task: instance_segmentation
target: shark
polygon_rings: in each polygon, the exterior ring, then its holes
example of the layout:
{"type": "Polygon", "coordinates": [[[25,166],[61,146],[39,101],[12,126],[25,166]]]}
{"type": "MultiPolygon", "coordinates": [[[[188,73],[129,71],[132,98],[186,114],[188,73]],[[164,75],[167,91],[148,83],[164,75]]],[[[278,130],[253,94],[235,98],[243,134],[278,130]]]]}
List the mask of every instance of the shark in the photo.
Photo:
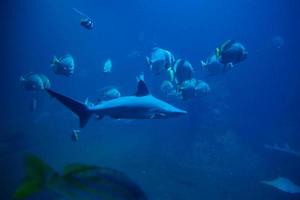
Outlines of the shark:
{"type": "Polygon", "coordinates": [[[277,144],[270,145],[266,144],[265,143],[264,147],[271,150],[274,150],[283,152],[288,153],[295,156],[300,157],[300,151],[293,150],[288,144],[282,145],[284,146],[280,146],[277,144]]]}
{"type": "Polygon", "coordinates": [[[271,186],[277,189],[288,193],[295,194],[299,194],[300,192],[300,186],[298,185],[297,185],[288,179],[284,177],[276,177],[278,178],[268,181],[261,181],[261,183],[263,183],[267,185],[271,186]]]}
{"type": "Polygon", "coordinates": [[[87,99],[85,102],[81,102],[72,98],[66,96],[50,89],[45,89],[49,95],[55,98],[79,117],[80,124],[80,128],[83,128],[87,123],[92,115],[96,115],[98,119],[100,119],[106,116],[110,117],[114,119],[165,119],[178,117],[187,114],[187,111],[183,110],[153,96],[149,91],[143,79],[138,79],[137,89],[135,94],[131,96],[124,96],[114,99],[106,101],[103,101],[97,104],[90,103],[87,99]]]}

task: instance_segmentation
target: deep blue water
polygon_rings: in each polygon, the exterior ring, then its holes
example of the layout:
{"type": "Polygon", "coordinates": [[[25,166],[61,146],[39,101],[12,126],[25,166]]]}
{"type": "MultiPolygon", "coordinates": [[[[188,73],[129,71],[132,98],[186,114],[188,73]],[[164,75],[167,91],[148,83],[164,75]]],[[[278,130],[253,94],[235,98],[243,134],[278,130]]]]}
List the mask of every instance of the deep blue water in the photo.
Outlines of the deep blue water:
{"type": "Polygon", "coordinates": [[[300,151],[300,106],[299,34],[300,3],[296,0],[229,1],[159,0],[146,1],[138,0],[119,1],[115,0],[59,1],[41,0],[11,2],[1,6],[1,109],[1,135],[0,139],[1,171],[0,187],[2,199],[9,199],[23,176],[23,157],[28,153],[35,153],[56,169],[60,169],[67,163],[78,162],[108,166],[125,172],[143,188],[149,199],[162,200],[207,199],[215,200],[256,199],[300,199],[300,196],[286,193],[260,183],[263,180],[270,180],[279,176],[286,177],[300,185],[300,158],[286,153],[265,149],[264,144],[288,145],[293,149],[300,151]],[[98,97],[101,88],[111,85],[117,86],[125,96],[134,93],[136,86],[135,76],[144,71],[146,82],[153,95],[189,112],[188,116],[167,120],[130,120],[120,121],[108,119],[93,120],[83,129],[78,142],[72,142],[70,138],[72,129],[78,128],[78,120],[73,114],[43,92],[34,93],[22,90],[19,83],[19,76],[31,71],[45,74],[50,78],[53,89],[82,101],[87,97],[98,97]],[[164,96],[159,88],[164,76],[154,76],[145,64],[144,59],[156,45],[172,51],[177,58],[184,58],[190,61],[196,70],[196,77],[207,82],[211,88],[211,92],[208,96],[185,101],[164,96]],[[217,76],[208,76],[199,69],[200,61],[212,54],[215,48],[228,39],[233,39],[244,44],[249,54],[248,58],[230,72],[217,76]],[[72,77],[56,76],[50,68],[50,61],[54,55],[63,55],[70,52],[74,57],[77,66],[72,77]],[[92,31],[86,30],[79,25],[80,17],[72,10],[74,6],[93,18],[96,27],[92,31]],[[113,71],[108,76],[102,72],[103,64],[108,57],[113,61],[113,71]],[[283,46],[279,49],[274,46],[271,39],[279,34],[284,40],[283,46]],[[33,113],[29,111],[29,103],[34,96],[38,101],[37,111],[33,113]],[[129,56],[134,52],[138,52],[139,56],[129,56]]]}

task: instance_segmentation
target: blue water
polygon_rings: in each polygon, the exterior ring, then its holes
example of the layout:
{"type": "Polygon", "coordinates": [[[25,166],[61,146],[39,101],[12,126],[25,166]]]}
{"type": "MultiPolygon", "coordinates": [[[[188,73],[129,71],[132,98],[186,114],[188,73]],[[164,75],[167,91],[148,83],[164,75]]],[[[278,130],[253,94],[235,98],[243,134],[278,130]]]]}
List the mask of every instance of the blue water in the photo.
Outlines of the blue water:
{"type": "Polygon", "coordinates": [[[270,180],[280,176],[286,177],[300,185],[300,158],[284,152],[271,151],[263,147],[267,144],[289,145],[292,149],[300,151],[300,106],[299,34],[300,3],[296,0],[229,1],[160,0],[144,1],[140,0],[116,1],[92,0],[82,1],[34,0],[29,2],[17,1],[1,6],[1,124],[0,148],[1,162],[1,199],[9,199],[24,175],[23,158],[28,153],[36,154],[59,171],[67,163],[78,162],[107,166],[124,172],[143,188],[149,199],[158,200],[208,199],[213,200],[258,199],[300,199],[300,196],[286,193],[260,183],[263,180],[270,180]],[[71,112],[43,92],[29,92],[21,89],[18,77],[31,71],[46,74],[51,81],[53,89],[82,101],[88,96],[93,98],[100,94],[101,88],[111,85],[117,86],[123,95],[130,95],[135,92],[136,84],[135,76],[144,71],[146,82],[153,95],[189,112],[188,116],[167,120],[120,120],[104,119],[99,121],[94,119],[83,129],[78,142],[71,141],[70,136],[73,128],[78,128],[78,120],[71,112]],[[208,96],[185,101],[166,97],[159,88],[164,76],[154,76],[145,64],[144,59],[156,45],[172,51],[176,57],[188,59],[196,70],[196,77],[207,82],[211,88],[211,92],[208,96]],[[217,76],[208,76],[199,69],[200,62],[211,54],[217,46],[227,39],[233,39],[244,44],[249,54],[248,58],[230,72],[217,76]],[[50,68],[50,61],[54,55],[60,56],[70,52],[74,56],[76,67],[74,75],[70,77],[56,76],[50,68]],[[79,25],[80,17],[71,8],[76,7],[93,19],[96,27],[92,30],[87,30],[79,25]],[[103,64],[108,57],[113,61],[113,72],[108,75],[103,73],[103,64]],[[37,98],[38,104],[36,112],[30,112],[29,107],[32,97],[37,98]],[[281,48],[277,48],[272,38],[279,35],[285,41],[281,48]]]}

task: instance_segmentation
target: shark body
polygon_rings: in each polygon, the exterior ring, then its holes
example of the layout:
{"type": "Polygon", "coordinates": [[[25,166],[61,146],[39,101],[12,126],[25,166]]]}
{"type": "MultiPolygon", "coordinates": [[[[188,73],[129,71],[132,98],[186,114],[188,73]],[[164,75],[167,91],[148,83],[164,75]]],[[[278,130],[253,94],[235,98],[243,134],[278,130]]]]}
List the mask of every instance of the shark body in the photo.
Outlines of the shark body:
{"type": "Polygon", "coordinates": [[[297,185],[290,180],[286,178],[282,177],[279,177],[270,181],[260,181],[263,183],[267,185],[269,185],[277,189],[288,193],[295,194],[299,194],[300,192],[300,186],[298,185],[297,185]]]}
{"type": "Polygon", "coordinates": [[[132,96],[127,96],[121,97],[107,101],[104,101],[100,103],[95,105],[87,102],[83,103],[49,89],[45,89],[51,96],[55,98],[67,107],[76,114],[77,114],[80,120],[80,127],[83,128],[87,123],[91,115],[95,114],[99,118],[106,116],[117,119],[159,119],[172,118],[187,114],[187,111],[177,108],[171,105],[166,102],[156,98],[150,94],[148,88],[143,80],[139,80],[136,94],[132,96]]]}

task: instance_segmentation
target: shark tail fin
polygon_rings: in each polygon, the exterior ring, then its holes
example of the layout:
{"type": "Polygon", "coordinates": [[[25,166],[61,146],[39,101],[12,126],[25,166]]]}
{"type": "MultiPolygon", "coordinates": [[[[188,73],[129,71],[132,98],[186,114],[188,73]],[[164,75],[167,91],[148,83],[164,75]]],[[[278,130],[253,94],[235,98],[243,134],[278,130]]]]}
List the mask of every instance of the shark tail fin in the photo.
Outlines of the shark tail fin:
{"type": "Polygon", "coordinates": [[[87,123],[92,113],[91,112],[86,104],[82,103],[71,98],[58,93],[52,90],[48,89],[45,90],[51,95],[51,96],[55,98],[67,107],[79,117],[80,121],[80,128],[83,128],[87,123]]]}
{"type": "Polygon", "coordinates": [[[25,169],[26,175],[25,179],[22,184],[18,187],[13,196],[13,199],[24,199],[34,194],[35,193],[39,192],[44,189],[45,189],[47,183],[47,179],[49,174],[53,174],[55,173],[53,169],[41,160],[35,156],[31,155],[28,155],[25,159],[25,169]]]}

